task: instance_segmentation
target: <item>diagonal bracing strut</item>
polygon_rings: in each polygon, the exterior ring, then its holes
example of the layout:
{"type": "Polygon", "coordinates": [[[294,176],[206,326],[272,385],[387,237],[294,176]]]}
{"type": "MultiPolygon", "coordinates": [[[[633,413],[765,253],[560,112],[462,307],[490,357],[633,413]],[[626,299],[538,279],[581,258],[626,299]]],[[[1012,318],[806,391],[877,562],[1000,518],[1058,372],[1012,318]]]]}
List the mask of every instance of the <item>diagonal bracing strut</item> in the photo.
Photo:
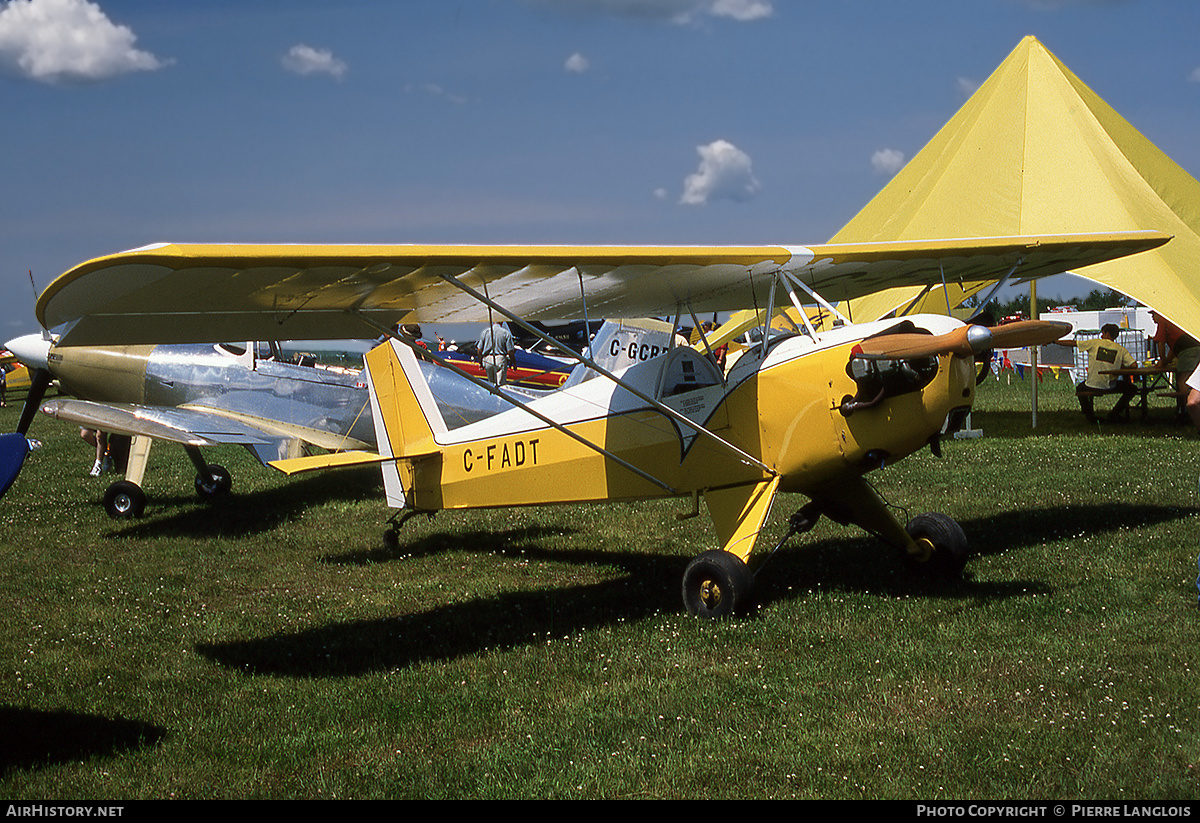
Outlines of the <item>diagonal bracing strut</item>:
{"type": "Polygon", "coordinates": [[[537,329],[519,317],[451,275],[439,273],[441,278],[508,318],[523,329],[607,378],[673,420],[707,438],[734,454],[742,460],[773,476],[777,473],[768,466],[736,446],[720,437],[702,425],[695,422],[630,385],[596,363],[592,359],[574,351],[537,329]]]}

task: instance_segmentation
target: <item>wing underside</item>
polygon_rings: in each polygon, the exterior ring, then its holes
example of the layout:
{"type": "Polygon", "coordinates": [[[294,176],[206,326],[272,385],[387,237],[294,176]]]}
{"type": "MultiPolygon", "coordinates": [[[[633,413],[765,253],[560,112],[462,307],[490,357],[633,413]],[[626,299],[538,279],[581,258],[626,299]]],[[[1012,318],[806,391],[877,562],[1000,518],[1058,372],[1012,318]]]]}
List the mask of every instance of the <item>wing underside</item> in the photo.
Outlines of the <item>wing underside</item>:
{"type": "Polygon", "coordinates": [[[159,245],[86,262],[56,279],[38,299],[37,314],[44,327],[65,329],[64,344],[180,343],[235,339],[332,339],[369,337],[398,322],[488,322],[489,310],[460,286],[475,290],[527,320],[578,319],[584,317],[646,317],[758,308],[766,304],[774,277],[784,273],[832,301],[843,301],[891,287],[997,280],[1013,272],[1022,278],[1042,277],[1156,247],[1170,238],[1156,232],[946,240],[795,247],[350,246],[159,245]]]}
{"type": "MultiPolygon", "coordinates": [[[[98,429],[112,433],[143,436],[189,446],[241,445],[247,448],[265,465],[278,460],[295,457],[305,444],[321,445],[295,431],[289,431],[265,421],[253,421],[231,417],[202,408],[147,406],[102,403],[65,398],[45,402],[41,408],[47,415],[87,428],[98,429]]],[[[343,439],[344,448],[361,449],[367,444],[343,439]]]]}

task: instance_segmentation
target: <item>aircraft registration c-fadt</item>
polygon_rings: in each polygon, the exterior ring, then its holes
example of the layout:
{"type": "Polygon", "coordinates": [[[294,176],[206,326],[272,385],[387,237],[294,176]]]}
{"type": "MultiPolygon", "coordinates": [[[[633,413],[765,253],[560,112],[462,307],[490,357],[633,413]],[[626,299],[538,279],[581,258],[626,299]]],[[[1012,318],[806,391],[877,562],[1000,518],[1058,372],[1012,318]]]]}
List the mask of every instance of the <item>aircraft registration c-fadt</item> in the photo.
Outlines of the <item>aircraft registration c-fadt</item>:
{"type": "Polygon", "coordinates": [[[682,584],[684,603],[693,614],[721,617],[753,604],[752,551],[778,491],[804,494],[810,501],[790,518],[788,537],[811,528],[820,515],[865,529],[902,552],[915,566],[958,574],[967,560],[966,539],[955,521],[941,514],[922,515],[900,524],[865,481],[865,473],[932,444],[970,410],[975,392],[974,357],[988,348],[1048,344],[1070,330],[1067,324],[1034,321],[992,329],[933,314],[887,319],[840,317],[834,305],[885,288],[1042,277],[1157,247],[1170,238],[1156,231],[1105,234],[892,242],[798,247],[156,245],[84,263],[55,280],[38,299],[37,315],[44,328],[62,328],[59,346],[375,337],[399,323],[484,323],[499,316],[537,334],[528,321],[612,317],[695,317],[715,311],[757,310],[762,318],[759,343],[746,349],[727,371],[718,368],[710,352],[725,341],[721,333],[614,372],[579,354],[589,374],[537,399],[508,400],[489,383],[421,356],[405,338],[394,337],[366,354],[366,373],[378,451],[273,461],[286,472],[371,460],[381,464],[394,530],[410,514],[450,509],[680,497],[706,502],[720,547],[700,553],[687,567],[682,584]],[[780,304],[795,310],[802,323],[793,334],[770,335],[770,318],[780,304]],[[808,319],[814,305],[838,321],[820,329],[808,319]],[[446,386],[459,400],[446,403],[446,386]]]}

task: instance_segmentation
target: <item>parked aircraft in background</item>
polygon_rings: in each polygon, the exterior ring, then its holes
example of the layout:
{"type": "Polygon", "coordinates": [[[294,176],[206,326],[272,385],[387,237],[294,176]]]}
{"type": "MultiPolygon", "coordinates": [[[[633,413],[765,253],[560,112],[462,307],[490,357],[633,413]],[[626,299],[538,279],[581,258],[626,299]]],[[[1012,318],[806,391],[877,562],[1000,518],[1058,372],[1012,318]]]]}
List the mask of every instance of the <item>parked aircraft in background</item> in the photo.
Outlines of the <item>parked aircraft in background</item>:
{"type": "Polygon", "coordinates": [[[9,348],[38,374],[57,381],[63,397],[42,403],[47,378],[40,389],[31,391],[17,431],[25,434],[38,408],[47,415],[89,429],[133,437],[124,479],[111,484],[104,497],[105,508],[112,517],[137,517],[147,504],[141,484],[153,439],[182,444],[197,467],[195,490],[204,499],[216,498],[230,490],[232,479],[224,467],[206,462],[199,449],[220,444],[242,444],[262,462],[303,454],[311,446],[326,450],[374,449],[375,437],[362,370],[315,365],[310,359],[285,357],[278,344],[228,343],[179,346],[61,347],[43,335],[28,335],[8,342],[9,348]]]}
{"type": "Polygon", "coordinates": [[[31,384],[29,371],[10,350],[4,349],[0,351],[0,367],[5,373],[5,402],[7,402],[8,392],[28,390],[31,384]]]}

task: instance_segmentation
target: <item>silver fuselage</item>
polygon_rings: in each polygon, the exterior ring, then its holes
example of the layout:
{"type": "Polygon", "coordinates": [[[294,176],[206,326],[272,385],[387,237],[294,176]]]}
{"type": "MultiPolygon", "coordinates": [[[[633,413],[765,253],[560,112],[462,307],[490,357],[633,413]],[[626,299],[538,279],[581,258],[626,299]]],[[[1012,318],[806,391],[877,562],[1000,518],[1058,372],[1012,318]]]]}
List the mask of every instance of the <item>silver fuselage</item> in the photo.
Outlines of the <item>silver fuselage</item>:
{"type": "Polygon", "coordinates": [[[256,356],[252,348],[242,351],[223,345],[202,344],[118,347],[51,347],[47,364],[65,394],[95,402],[144,406],[184,407],[217,410],[247,419],[267,421],[310,433],[305,439],[328,448],[345,447],[345,437],[352,438],[361,447],[374,447],[375,437],[365,380],[357,371],[302,365],[256,356]]]}

